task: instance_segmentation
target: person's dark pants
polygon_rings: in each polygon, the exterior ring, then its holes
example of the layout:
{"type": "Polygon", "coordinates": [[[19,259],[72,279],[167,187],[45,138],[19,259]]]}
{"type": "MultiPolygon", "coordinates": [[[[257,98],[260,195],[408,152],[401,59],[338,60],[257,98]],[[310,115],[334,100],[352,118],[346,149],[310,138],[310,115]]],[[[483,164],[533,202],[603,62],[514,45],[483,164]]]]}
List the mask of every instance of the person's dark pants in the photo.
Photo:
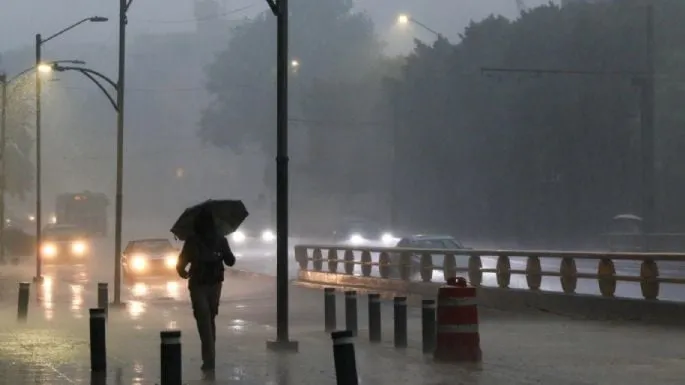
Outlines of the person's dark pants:
{"type": "Polygon", "coordinates": [[[221,295],[222,283],[218,283],[213,285],[199,285],[190,288],[190,294],[194,317],[196,321],[201,343],[203,365],[201,366],[205,370],[213,370],[215,366],[215,354],[216,328],[215,319],[218,313],[219,304],[221,295]]]}

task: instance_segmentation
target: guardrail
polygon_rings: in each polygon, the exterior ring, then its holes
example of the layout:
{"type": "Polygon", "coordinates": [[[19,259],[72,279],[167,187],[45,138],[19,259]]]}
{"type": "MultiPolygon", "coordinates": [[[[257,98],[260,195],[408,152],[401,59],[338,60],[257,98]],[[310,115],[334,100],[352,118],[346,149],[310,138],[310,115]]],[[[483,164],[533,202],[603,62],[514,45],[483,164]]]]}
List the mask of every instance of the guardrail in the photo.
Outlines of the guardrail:
{"type": "Polygon", "coordinates": [[[410,282],[414,281],[433,282],[434,270],[442,270],[445,280],[465,272],[472,286],[483,286],[484,273],[494,273],[496,277],[496,287],[504,289],[510,288],[512,275],[524,275],[527,287],[531,291],[540,291],[543,277],[559,277],[562,293],[575,295],[579,278],[596,280],[600,295],[604,297],[615,297],[617,282],[628,282],[639,283],[642,297],[647,300],[657,300],[662,284],[685,284],[685,262],[680,272],[678,266],[685,261],[685,253],[631,253],[498,250],[455,250],[372,247],[351,247],[336,245],[296,245],[295,256],[301,271],[337,273],[340,266],[344,275],[393,279],[410,282]],[[632,263],[639,262],[639,272],[635,265],[636,274],[617,273],[616,263],[632,263]],[[577,267],[577,261],[593,261],[596,265],[595,272],[580,272],[577,267]],[[659,264],[671,264],[676,276],[660,276],[659,264]],[[543,268],[542,259],[558,259],[558,268],[553,270],[543,268]],[[525,258],[525,268],[520,269],[512,268],[511,258],[525,258]],[[483,258],[496,259],[495,268],[483,268],[483,258]],[[433,264],[435,259],[442,259],[443,263],[433,264]]]}

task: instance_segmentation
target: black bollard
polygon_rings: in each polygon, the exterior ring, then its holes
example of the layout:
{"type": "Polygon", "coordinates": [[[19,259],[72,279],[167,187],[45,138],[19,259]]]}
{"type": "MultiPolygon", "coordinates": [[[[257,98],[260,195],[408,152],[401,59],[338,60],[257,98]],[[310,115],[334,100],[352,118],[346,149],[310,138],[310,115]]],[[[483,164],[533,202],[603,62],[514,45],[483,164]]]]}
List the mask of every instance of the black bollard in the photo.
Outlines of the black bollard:
{"type": "Polygon", "coordinates": [[[369,333],[369,341],[376,343],[381,342],[381,307],[380,294],[374,293],[369,293],[368,296],[368,311],[369,333]]]}
{"type": "Polygon", "coordinates": [[[346,329],[352,332],[355,337],[358,333],[357,300],[357,291],[345,291],[345,309],[346,329]]]}
{"type": "Polygon", "coordinates": [[[182,371],[181,348],[181,331],[160,331],[161,343],[161,385],[182,385],[182,371]]]}
{"type": "Polygon", "coordinates": [[[353,341],[354,333],[349,330],[344,331],[338,331],[331,333],[331,335],[333,342],[333,353],[337,385],[358,385],[358,379],[354,346],[353,341]]]}
{"type": "Polygon", "coordinates": [[[422,341],[423,353],[433,353],[435,348],[436,330],[436,307],[435,300],[425,299],[422,302],[422,341]]]}
{"type": "Polygon", "coordinates": [[[105,372],[91,372],[91,381],[89,385],[107,385],[107,373],[105,372]]]}
{"type": "Polygon", "coordinates": [[[407,348],[407,297],[394,297],[394,346],[397,348],[407,348]]]}
{"type": "Polygon", "coordinates": [[[26,322],[28,313],[29,295],[30,283],[26,282],[22,282],[19,284],[18,299],[18,314],[17,319],[21,322],[26,322]]]}
{"type": "Polygon", "coordinates": [[[101,308],[89,308],[90,320],[90,349],[91,371],[94,372],[103,372],[107,369],[106,346],[106,317],[105,310],[101,308]]]}
{"type": "Polygon", "coordinates": [[[98,300],[98,308],[104,309],[106,315],[108,312],[108,283],[98,283],[98,292],[97,296],[98,300]]]}
{"type": "Polygon", "coordinates": [[[325,332],[331,332],[335,330],[337,321],[336,318],[336,303],[335,288],[325,288],[324,291],[325,332]]]}

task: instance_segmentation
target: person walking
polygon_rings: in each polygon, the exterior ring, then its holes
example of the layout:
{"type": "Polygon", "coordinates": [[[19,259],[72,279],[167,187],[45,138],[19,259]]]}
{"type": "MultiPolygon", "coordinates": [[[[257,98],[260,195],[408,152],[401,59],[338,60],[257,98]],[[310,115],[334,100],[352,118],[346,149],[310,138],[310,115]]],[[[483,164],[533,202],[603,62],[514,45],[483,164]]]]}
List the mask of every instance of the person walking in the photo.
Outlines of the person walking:
{"type": "Polygon", "coordinates": [[[224,265],[232,267],[236,260],[226,238],[217,231],[212,214],[207,210],[203,210],[196,217],[194,223],[194,233],[186,239],[177,262],[176,270],[181,278],[188,279],[188,286],[193,312],[201,342],[202,363],[202,372],[211,372],[215,370],[216,358],[215,346],[216,342],[216,326],[215,319],[218,314],[219,305],[224,277],[224,265]]]}

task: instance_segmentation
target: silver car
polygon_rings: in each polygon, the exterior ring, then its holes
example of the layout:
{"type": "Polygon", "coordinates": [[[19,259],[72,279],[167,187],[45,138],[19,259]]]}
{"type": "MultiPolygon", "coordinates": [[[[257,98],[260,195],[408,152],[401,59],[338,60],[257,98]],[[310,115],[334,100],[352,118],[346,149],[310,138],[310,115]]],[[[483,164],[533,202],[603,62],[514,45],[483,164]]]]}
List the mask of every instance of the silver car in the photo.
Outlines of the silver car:
{"type": "MultiPolygon", "coordinates": [[[[399,240],[396,247],[401,248],[410,248],[444,250],[469,250],[453,237],[448,235],[412,235],[414,236],[405,237],[399,240]]],[[[432,257],[433,264],[437,270],[441,270],[444,264],[444,255],[440,254],[434,254],[432,257]]],[[[416,253],[412,255],[412,265],[413,269],[417,269],[420,267],[421,259],[421,253],[416,253]]],[[[399,255],[395,255],[392,259],[399,260],[399,255]]]]}

